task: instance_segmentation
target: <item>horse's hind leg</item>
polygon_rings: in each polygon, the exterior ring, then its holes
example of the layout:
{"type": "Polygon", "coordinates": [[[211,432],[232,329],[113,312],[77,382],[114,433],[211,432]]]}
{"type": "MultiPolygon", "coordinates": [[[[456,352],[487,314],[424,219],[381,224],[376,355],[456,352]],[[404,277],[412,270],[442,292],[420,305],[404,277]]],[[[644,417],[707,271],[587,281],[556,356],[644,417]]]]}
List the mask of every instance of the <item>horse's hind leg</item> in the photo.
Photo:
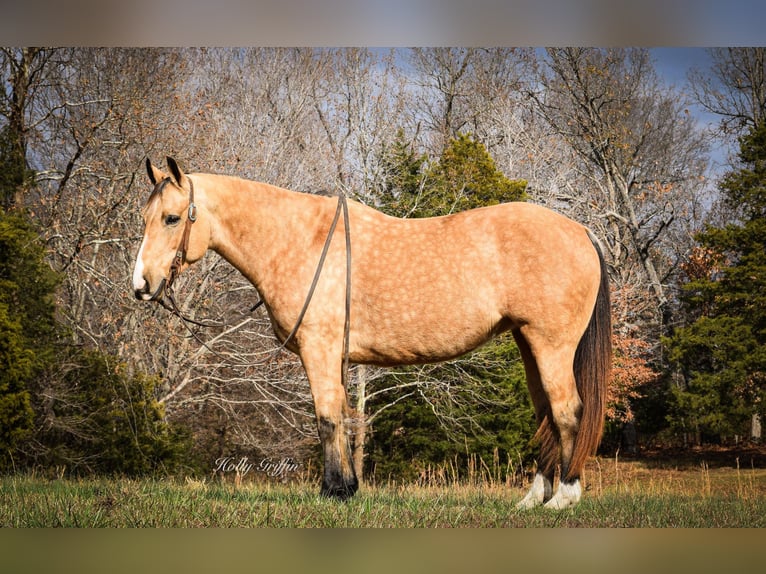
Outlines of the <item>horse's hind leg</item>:
{"type": "Polygon", "coordinates": [[[536,413],[538,428],[535,438],[539,445],[540,455],[538,460],[537,471],[530,489],[526,495],[516,506],[520,509],[527,509],[544,504],[551,498],[556,465],[558,461],[559,452],[558,437],[551,422],[551,415],[548,400],[543,389],[536,361],[524,336],[516,329],[513,333],[523,359],[528,387],[536,413]]]}
{"type": "Polygon", "coordinates": [[[351,450],[345,422],[348,412],[346,391],[341,383],[340,361],[326,360],[321,356],[309,356],[302,352],[301,358],[308,377],[314,402],[319,436],[323,451],[324,469],[321,490],[322,495],[344,500],[354,495],[358,488],[358,481],[353,467],[351,450]]]}
{"type": "MultiPolygon", "coordinates": [[[[573,366],[576,343],[552,345],[550,338],[526,332],[521,345],[522,353],[533,356],[537,378],[529,382],[540,425],[537,436],[541,444],[541,458],[540,471],[530,492],[520,505],[527,507],[544,502],[547,508],[563,508],[577,503],[582,495],[579,476],[582,469],[570,468],[582,410],[582,405],[575,381],[573,366]],[[560,462],[560,482],[556,492],[551,498],[546,488],[552,483],[557,461],[560,462]],[[538,491],[540,481],[546,489],[541,502],[538,491]]],[[[529,362],[525,356],[525,365],[529,362]]]]}
{"type": "Polygon", "coordinates": [[[554,495],[544,506],[559,509],[576,504],[581,496],[580,475],[582,468],[570,468],[572,460],[582,412],[582,403],[577,389],[573,370],[574,348],[570,350],[562,349],[538,355],[538,367],[540,371],[542,384],[550,404],[551,417],[559,438],[561,467],[559,485],[554,495]]]}

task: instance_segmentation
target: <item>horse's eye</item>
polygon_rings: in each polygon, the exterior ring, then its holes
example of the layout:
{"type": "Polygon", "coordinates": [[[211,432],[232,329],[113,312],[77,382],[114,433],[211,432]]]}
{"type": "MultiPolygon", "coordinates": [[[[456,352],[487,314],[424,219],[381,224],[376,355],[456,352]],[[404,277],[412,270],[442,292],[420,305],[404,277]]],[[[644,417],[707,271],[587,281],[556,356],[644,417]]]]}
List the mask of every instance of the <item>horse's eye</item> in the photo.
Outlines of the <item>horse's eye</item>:
{"type": "Polygon", "coordinates": [[[180,221],[181,220],[180,216],[176,215],[167,215],[165,218],[165,224],[168,226],[173,226],[177,225],[180,221]]]}

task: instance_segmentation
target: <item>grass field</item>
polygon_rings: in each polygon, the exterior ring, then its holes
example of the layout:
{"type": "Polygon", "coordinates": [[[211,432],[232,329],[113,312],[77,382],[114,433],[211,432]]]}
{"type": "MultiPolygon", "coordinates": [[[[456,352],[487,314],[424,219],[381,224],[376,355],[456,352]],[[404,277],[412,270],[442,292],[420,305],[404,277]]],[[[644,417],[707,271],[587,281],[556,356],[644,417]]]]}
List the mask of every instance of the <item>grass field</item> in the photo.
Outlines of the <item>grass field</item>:
{"type": "Polygon", "coordinates": [[[590,462],[582,479],[586,490],[579,506],[558,512],[541,509],[519,512],[513,507],[524,493],[523,487],[500,484],[492,480],[473,480],[474,484],[455,483],[421,486],[365,485],[353,499],[343,503],[319,497],[317,484],[311,480],[291,484],[249,483],[238,485],[217,480],[125,479],[51,479],[27,475],[0,477],[0,527],[349,527],[354,528],[403,527],[766,527],[766,469],[734,466],[712,466],[707,463],[659,464],[598,458],[590,462]]]}

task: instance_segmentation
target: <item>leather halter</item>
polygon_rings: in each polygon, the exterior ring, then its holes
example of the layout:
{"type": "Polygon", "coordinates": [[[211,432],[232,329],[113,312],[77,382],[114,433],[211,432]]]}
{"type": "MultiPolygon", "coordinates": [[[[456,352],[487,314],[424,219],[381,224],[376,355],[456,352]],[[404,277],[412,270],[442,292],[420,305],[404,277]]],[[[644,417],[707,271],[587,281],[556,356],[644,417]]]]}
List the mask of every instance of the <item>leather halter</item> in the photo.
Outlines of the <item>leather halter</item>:
{"type": "Polygon", "coordinates": [[[172,284],[179,274],[182,266],[186,259],[189,243],[191,228],[197,217],[197,208],[194,202],[194,188],[192,180],[187,176],[189,184],[189,204],[187,212],[187,216],[180,244],[170,268],[168,279],[165,288],[166,292],[171,290],[172,284]]]}
{"type": "MultiPolygon", "coordinates": [[[[175,307],[175,302],[173,298],[172,285],[180,273],[181,268],[186,259],[189,243],[191,228],[197,217],[197,209],[194,200],[194,190],[192,180],[187,177],[190,186],[189,197],[189,204],[181,240],[173,260],[171,264],[167,279],[163,278],[160,284],[149,300],[158,302],[165,307],[163,298],[167,296],[175,307]]],[[[172,181],[170,177],[167,177],[156,184],[155,189],[151,195],[161,194],[165,186],[172,181]]]]}

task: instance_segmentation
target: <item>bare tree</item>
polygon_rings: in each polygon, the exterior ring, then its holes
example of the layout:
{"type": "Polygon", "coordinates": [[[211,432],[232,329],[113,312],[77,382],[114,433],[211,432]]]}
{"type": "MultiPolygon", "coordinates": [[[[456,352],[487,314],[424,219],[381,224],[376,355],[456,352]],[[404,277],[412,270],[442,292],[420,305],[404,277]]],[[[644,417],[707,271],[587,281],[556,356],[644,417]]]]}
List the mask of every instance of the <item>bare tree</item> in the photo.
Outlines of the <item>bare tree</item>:
{"type": "Polygon", "coordinates": [[[246,49],[202,50],[194,56],[194,74],[185,88],[193,102],[193,120],[190,124],[196,151],[185,159],[188,163],[204,171],[230,173],[298,190],[315,191],[326,188],[332,180],[334,163],[325,159],[329,149],[323,129],[315,116],[314,87],[328,71],[312,50],[300,48],[246,49]]]}
{"type": "Polygon", "coordinates": [[[766,49],[761,47],[730,47],[709,49],[713,64],[708,72],[696,70],[689,74],[690,85],[696,101],[708,111],[721,116],[721,126],[723,134],[729,136],[741,135],[761,121],[766,114],[766,49]]]}
{"type": "Polygon", "coordinates": [[[560,199],[571,203],[579,218],[598,231],[608,249],[618,287],[641,281],[652,293],[653,308],[643,309],[658,322],[663,320],[661,311],[668,313],[667,281],[677,262],[676,242],[694,207],[695,194],[703,184],[706,144],[703,134],[699,133],[682,97],[660,84],[646,50],[551,49],[543,63],[537,88],[529,92],[539,112],[571,149],[577,159],[576,169],[582,177],[583,189],[565,189],[560,199]]]}
{"type": "MultiPolygon", "coordinates": [[[[27,155],[29,134],[36,128],[37,121],[34,107],[36,103],[35,92],[45,81],[45,77],[56,67],[50,63],[57,51],[32,48],[1,48],[0,53],[0,76],[7,85],[0,95],[0,116],[3,120],[0,130],[4,155],[10,159],[9,165],[24,166],[28,165],[27,155]]],[[[5,188],[13,191],[2,198],[4,209],[10,209],[18,203],[23,204],[27,190],[25,174],[23,169],[2,175],[5,178],[13,178],[5,188]]]]}
{"type": "Polygon", "coordinates": [[[417,48],[412,50],[411,63],[414,70],[411,81],[416,88],[414,93],[416,121],[422,124],[427,150],[437,156],[450,140],[462,132],[471,132],[491,150],[498,141],[501,134],[495,127],[500,113],[509,101],[517,101],[524,66],[531,53],[527,50],[512,48],[417,48]]]}

